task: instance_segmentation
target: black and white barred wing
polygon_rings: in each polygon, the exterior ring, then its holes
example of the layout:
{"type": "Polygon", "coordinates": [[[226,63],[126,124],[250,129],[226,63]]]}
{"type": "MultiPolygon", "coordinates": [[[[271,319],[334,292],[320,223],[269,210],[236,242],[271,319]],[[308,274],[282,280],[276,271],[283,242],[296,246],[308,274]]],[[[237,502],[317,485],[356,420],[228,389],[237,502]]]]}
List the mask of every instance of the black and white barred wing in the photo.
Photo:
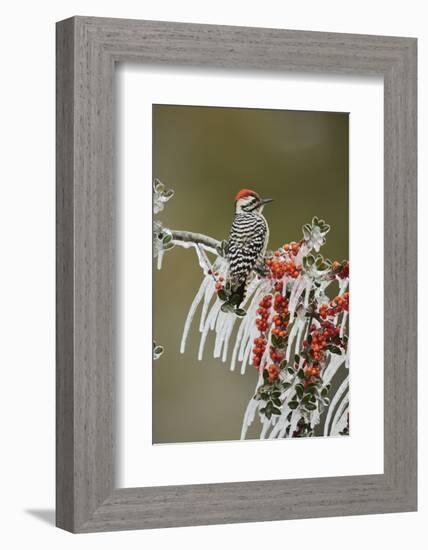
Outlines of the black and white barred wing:
{"type": "Polygon", "coordinates": [[[228,249],[229,270],[232,290],[238,289],[247,279],[252,270],[264,251],[267,232],[266,222],[263,217],[256,215],[243,213],[236,215],[229,234],[228,249]]]}

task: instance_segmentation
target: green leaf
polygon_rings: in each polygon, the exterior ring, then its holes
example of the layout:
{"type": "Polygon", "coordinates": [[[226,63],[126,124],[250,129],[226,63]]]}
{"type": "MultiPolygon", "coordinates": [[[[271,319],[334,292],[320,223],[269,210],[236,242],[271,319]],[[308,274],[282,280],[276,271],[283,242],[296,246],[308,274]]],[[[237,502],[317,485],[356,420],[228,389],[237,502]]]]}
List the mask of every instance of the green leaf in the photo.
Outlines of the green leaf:
{"type": "Polygon", "coordinates": [[[274,404],[275,405],[278,407],[281,407],[282,405],[282,404],[281,400],[277,398],[274,398],[272,399],[274,404]]]}
{"type": "Polygon", "coordinates": [[[165,245],[172,241],[172,236],[171,234],[167,234],[163,239],[163,241],[162,241],[164,245],[165,245]]]}
{"type": "Polygon", "coordinates": [[[241,296],[239,294],[235,293],[233,293],[230,298],[229,301],[232,305],[237,305],[239,304],[241,300],[241,296]]]}
{"type": "Polygon", "coordinates": [[[313,255],[309,255],[304,258],[306,262],[305,262],[308,267],[310,267],[315,263],[315,259],[313,255]]]}
{"type": "Polygon", "coordinates": [[[232,306],[228,303],[224,303],[221,307],[221,311],[223,311],[225,313],[233,312],[234,311],[232,306]]]}
{"type": "Polygon", "coordinates": [[[312,395],[316,392],[317,388],[317,385],[314,383],[312,383],[308,385],[305,390],[305,393],[312,395]]]}
{"type": "Polygon", "coordinates": [[[311,394],[305,394],[302,400],[302,402],[305,406],[311,399],[311,394]]]}
{"type": "Polygon", "coordinates": [[[157,355],[159,355],[163,353],[164,351],[164,347],[160,345],[157,345],[154,350],[154,353],[157,355]]]}
{"type": "Polygon", "coordinates": [[[220,289],[217,293],[218,297],[223,301],[226,301],[228,297],[227,294],[224,289],[220,289]]]}
{"type": "Polygon", "coordinates": [[[246,310],[239,308],[234,310],[236,315],[240,317],[244,317],[246,314],[247,313],[246,310]]]}
{"type": "Polygon", "coordinates": [[[157,193],[161,193],[164,191],[165,187],[164,185],[159,179],[155,178],[154,181],[154,188],[157,193]]]}
{"type": "Polygon", "coordinates": [[[289,408],[293,410],[297,408],[299,404],[298,401],[290,401],[288,404],[289,408]]]}
{"type": "Polygon", "coordinates": [[[332,346],[328,346],[327,348],[331,353],[336,354],[341,354],[341,349],[336,346],[330,345],[332,346]]]}
{"type": "Polygon", "coordinates": [[[321,391],[321,396],[324,397],[328,394],[328,390],[325,386],[321,391]]]}
{"type": "Polygon", "coordinates": [[[310,403],[306,403],[305,406],[306,409],[310,411],[316,410],[316,404],[310,403]]]}
{"type": "Polygon", "coordinates": [[[264,381],[267,382],[269,378],[269,374],[267,370],[268,369],[264,369],[262,374],[263,376],[264,381]]]}
{"type": "Polygon", "coordinates": [[[163,245],[163,249],[165,250],[169,250],[175,247],[174,243],[170,242],[168,243],[163,245]]]}
{"type": "Polygon", "coordinates": [[[323,402],[324,406],[328,407],[330,404],[330,399],[326,397],[326,398],[323,399],[323,402]]]}
{"type": "Polygon", "coordinates": [[[292,384],[289,382],[284,382],[282,385],[283,389],[286,390],[290,388],[292,384]]]}
{"type": "Polygon", "coordinates": [[[273,334],[271,336],[271,341],[275,348],[280,346],[280,337],[277,336],[273,334]]]}
{"type": "Polygon", "coordinates": [[[297,396],[301,399],[303,396],[304,390],[303,385],[299,384],[297,384],[295,388],[297,396]]]}
{"type": "Polygon", "coordinates": [[[287,370],[288,373],[292,375],[293,375],[297,372],[296,371],[293,367],[288,367],[287,370]]]}
{"type": "Polygon", "coordinates": [[[280,409],[276,407],[272,407],[272,414],[277,415],[281,415],[281,411],[280,409]]]}
{"type": "Polygon", "coordinates": [[[303,369],[299,369],[297,373],[297,376],[301,379],[305,378],[304,377],[304,373],[303,369]]]}
{"type": "Polygon", "coordinates": [[[166,190],[163,194],[163,196],[168,199],[169,199],[174,195],[174,191],[173,189],[170,189],[166,190]]]}
{"type": "Polygon", "coordinates": [[[300,361],[300,358],[298,354],[295,354],[294,359],[296,364],[297,362],[297,365],[300,361]]]}

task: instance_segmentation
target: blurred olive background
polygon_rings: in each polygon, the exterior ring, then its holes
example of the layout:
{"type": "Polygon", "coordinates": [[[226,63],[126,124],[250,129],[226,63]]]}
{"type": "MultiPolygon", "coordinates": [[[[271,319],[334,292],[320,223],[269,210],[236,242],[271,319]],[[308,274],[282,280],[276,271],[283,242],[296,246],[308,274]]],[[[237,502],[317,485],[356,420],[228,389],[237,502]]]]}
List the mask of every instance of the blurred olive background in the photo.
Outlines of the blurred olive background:
{"type": "MultiPolygon", "coordinates": [[[[249,188],[275,200],[263,210],[270,227],[270,250],[302,237],[301,227],[315,215],[325,219],[332,227],[322,252],[328,258],[341,260],[348,257],[348,113],[340,113],[162,105],[153,105],[153,175],[175,191],[175,195],[157,217],[166,227],[205,233],[220,240],[227,239],[234,212],[234,197],[241,188],[249,188]]],[[[166,349],[164,355],[153,364],[153,443],[189,442],[239,439],[243,414],[256,385],[257,372],[250,366],[245,375],[229,371],[229,364],[212,358],[213,338],[208,338],[203,361],[196,360],[199,343],[198,316],[192,328],[184,355],[179,352],[181,336],[188,309],[203,278],[194,250],[176,247],[165,255],[162,271],[154,270],[153,338],[166,349]]],[[[259,426],[254,425],[248,437],[257,437],[259,426]]]]}

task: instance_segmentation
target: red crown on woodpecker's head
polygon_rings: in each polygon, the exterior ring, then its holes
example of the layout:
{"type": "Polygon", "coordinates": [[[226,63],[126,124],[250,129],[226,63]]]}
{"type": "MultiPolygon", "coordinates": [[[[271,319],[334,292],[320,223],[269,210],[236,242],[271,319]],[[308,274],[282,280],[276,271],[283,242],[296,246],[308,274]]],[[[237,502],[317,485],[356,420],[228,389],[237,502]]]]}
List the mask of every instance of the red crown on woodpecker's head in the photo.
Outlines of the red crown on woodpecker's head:
{"type": "Polygon", "coordinates": [[[253,196],[259,199],[260,198],[258,194],[254,191],[249,189],[241,189],[237,194],[235,198],[235,201],[237,201],[245,197],[252,196],[253,196]]]}

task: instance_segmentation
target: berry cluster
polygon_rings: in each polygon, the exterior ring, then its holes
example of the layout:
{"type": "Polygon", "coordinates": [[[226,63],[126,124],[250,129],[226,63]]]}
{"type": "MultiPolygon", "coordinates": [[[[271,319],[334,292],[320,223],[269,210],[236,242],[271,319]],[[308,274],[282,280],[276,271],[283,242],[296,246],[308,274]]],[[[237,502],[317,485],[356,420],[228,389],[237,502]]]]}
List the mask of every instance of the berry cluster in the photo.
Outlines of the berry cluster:
{"type": "MultiPolygon", "coordinates": [[[[288,300],[286,297],[282,296],[281,292],[276,292],[274,300],[274,308],[275,314],[273,317],[272,321],[275,326],[276,327],[272,329],[271,333],[282,338],[286,338],[288,335],[287,329],[289,324],[288,317],[289,310],[288,309],[288,300]]],[[[276,290],[283,287],[278,284],[274,286],[276,290]]]]}
{"type": "Polygon", "coordinates": [[[285,244],[283,246],[284,251],[288,252],[289,254],[290,255],[295,256],[298,254],[302,241],[299,243],[297,243],[293,241],[293,242],[285,244]]]}
{"type": "Polygon", "coordinates": [[[261,359],[264,353],[266,348],[267,341],[264,337],[254,338],[253,357],[253,364],[256,368],[260,365],[261,359]]]}
{"type": "Polygon", "coordinates": [[[268,368],[267,370],[268,372],[268,382],[271,384],[278,378],[280,371],[281,370],[279,366],[275,364],[271,364],[268,368]]]}
{"type": "Polygon", "coordinates": [[[318,329],[315,325],[311,325],[308,340],[303,342],[303,346],[307,353],[307,357],[312,360],[311,368],[318,368],[320,363],[325,359],[325,354],[326,350],[334,351],[340,354],[340,348],[345,347],[339,335],[341,329],[329,321],[323,321],[318,329]]]}
{"type": "Polygon", "coordinates": [[[342,295],[336,296],[329,304],[325,303],[319,307],[319,314],[321,318],[325,320],[328,317],[335,316],[345,311],[349,311],[349,292],[347,292],[342,295]]]}
{"type": "Polygon", "coordinates": [[[254,340],[253,355],[253,365],[256,367],[260,366],[261,360],[267,344],[266,334],[268,330],[268,320],[270,315],[270,311],[272,307],[272,295],[267,293],[260,302],[257,311],[256,325],[260,333],[260,337],[254,340]]]}
{"type": "Polygon", "coordinates": [[[289,323],[288,318],[288,298],[281,295],[283,283],[279,282],[274,285],[275,292],[274,297],[270,294],[266,295],[260,302],[257,311],[256,325],[261,335],[254,339],[253,356],[253,364],[256,368],[260,367],[262,358],[267,346],[267,334],[270,329],[272,336],[272,341],[269,348],[269,355],[272,363],[268,368],[269,379],[271,384],[278,376],[280,371],[279,364],[284,360],[284,354],[281,349],[288,334],[287,328],[289,323]],[[270,319],[272,307],[274,311],[272,319],[270,319]],[[281,346],[277,344],[280,340],[281,346]],[[275,341],[274,337],[278,338],[275,341]]]}
{"type": "Polygon", "coordinates": [[[302,267],[295,264],[294,260],[288,260],[278,251],[276,251],[273,258],[266,261],[266,263],[271,273],[271,277],[274,279],[282,279],[285,274],[293,278],[297,278],[302,270],[302,267]]]}
{"type": "Polygon", "coordinates": [[[319,365],[317,366],[307,366],[304,373],[305,375],[306,385],[310,382],[312,381],[312,377],[317,377],[321,371],[321,367],[319,365]]]}

